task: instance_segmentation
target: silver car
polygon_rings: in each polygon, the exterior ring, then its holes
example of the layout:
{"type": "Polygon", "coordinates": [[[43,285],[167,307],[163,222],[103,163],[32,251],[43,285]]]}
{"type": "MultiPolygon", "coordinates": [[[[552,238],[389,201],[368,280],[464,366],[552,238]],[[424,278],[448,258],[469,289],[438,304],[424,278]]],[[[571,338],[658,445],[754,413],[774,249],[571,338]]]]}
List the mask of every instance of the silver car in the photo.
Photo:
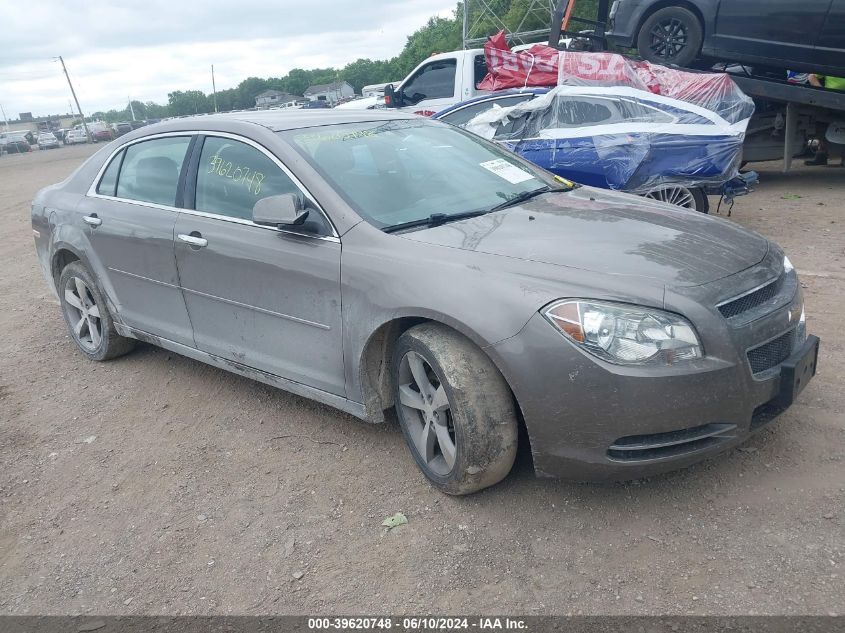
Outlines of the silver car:
{"type": "Polygon", "coordinates": [[[55,135],[50,132],[42,132],[38,134],[36,139],[37,143],[39,149],[52,149],[60,147],[59,142],[55,135]]]}
{"type": "Polygon", "coordinates": [[[802,295],[795,270],[777,245],[730,222],[633,196],[577,186],[542,170],[503,149],[446,124],[392,111],[296,111],[182,118],[134,131],[104,147],[64,182],[39,191],[31,210],[37,253],[46,279],[56,292],[71,335],[84,355],[99,362],[129,352],[138,339],[319,401],[376,424],[393,408],[415,461],[433,485],[450,494],[467,494],[498,482],[511,470],[520,436],[529,444],[537,474],[587,480],[634,478],[683,466],[739,444],[789,406],[815,372],[819,339],[806,334],[802,295]]]}

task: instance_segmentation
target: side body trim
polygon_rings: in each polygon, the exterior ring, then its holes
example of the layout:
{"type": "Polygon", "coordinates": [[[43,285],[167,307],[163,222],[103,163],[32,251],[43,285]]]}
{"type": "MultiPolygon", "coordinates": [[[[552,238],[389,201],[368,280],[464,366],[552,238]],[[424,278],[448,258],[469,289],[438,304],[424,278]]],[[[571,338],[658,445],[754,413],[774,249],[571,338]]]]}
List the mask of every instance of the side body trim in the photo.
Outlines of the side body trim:
{"type": "Polygon", "coordinates": [[[241,363],[222,358],[170,340],[146,333],[140,330],[115,322],[115,328],[121,336],[134,338],[168,350],[198,361],[223,369],[283,390],[296,395],[310,399],[335,408],[366,421],[370,421],[363,404],[282,377],[250,367],[241,363]]]}

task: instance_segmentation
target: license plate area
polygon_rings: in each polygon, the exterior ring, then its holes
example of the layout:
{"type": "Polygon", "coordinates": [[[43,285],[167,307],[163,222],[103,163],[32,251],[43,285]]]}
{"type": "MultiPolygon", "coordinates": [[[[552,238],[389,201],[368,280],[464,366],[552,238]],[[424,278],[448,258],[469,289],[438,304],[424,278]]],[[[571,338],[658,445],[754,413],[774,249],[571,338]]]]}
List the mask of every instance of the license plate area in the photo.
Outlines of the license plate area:
{"type": "Polygon", "coordinates": [[[799,350],[781,364],[781,373],[779,403],[784,408],[791,406],[794,401],[816,373],[819,344],[818,337],[810,335],[799,350]]]}

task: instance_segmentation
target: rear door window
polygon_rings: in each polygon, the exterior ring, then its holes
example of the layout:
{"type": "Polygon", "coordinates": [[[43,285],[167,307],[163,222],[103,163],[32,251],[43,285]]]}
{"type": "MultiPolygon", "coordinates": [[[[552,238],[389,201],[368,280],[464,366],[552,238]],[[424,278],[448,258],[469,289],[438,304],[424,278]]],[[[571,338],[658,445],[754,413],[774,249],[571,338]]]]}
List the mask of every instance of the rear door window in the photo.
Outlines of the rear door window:
{"type": "Polygon", "coordinates": [[[484,54],[479,54],[474,57],[473,67],[474,71],[474,83],[477,90],[480,84],[487,75],[488,71],[486,60],[484,54]]]}
{"type": "Polygon", "coordinates": [[[190,136],[158,138],[133,144],[127,147],[117,182],[116,195],[120,198],[169,206],[175,206],[180,173],[191,140],[190,136]]]}

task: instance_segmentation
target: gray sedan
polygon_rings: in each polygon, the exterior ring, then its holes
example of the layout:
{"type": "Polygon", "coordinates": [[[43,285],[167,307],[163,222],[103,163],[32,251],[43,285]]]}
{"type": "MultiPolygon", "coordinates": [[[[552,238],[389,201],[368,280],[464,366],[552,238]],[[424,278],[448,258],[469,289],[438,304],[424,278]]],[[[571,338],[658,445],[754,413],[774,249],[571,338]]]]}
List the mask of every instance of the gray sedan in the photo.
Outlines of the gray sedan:
{"type": "Polygon", "coordinates": [[[46,279],[56,292],[72,338],[85,356],[99,362],[129,352],[138,339],[319,401],[376,424],[393,408],[415,461],[433,485],[450,494],[467,494],[498,482],[510,472],[522,436],[529,445],[537,474],[585,480],[630,479],[683,466],[737,445],[786,409],[815,373],[818,339],[806,334],[803,300],[795,270],[777,245],[730,222],[632,196],[582,187],[554,176],[496,146],[443,123],[392,112],[296,111],[211,116],[166,122],[129,133],[99,151],[64,182],[40,191],[31,206],[36,249],[46,279]]]}
{"type": "Polygon", "coordinates": [[[49,132],[40,132],[37,137],[37,144],[39,149],[50,149],[59,148],[59,141],[53,133],[49,132]]]}

